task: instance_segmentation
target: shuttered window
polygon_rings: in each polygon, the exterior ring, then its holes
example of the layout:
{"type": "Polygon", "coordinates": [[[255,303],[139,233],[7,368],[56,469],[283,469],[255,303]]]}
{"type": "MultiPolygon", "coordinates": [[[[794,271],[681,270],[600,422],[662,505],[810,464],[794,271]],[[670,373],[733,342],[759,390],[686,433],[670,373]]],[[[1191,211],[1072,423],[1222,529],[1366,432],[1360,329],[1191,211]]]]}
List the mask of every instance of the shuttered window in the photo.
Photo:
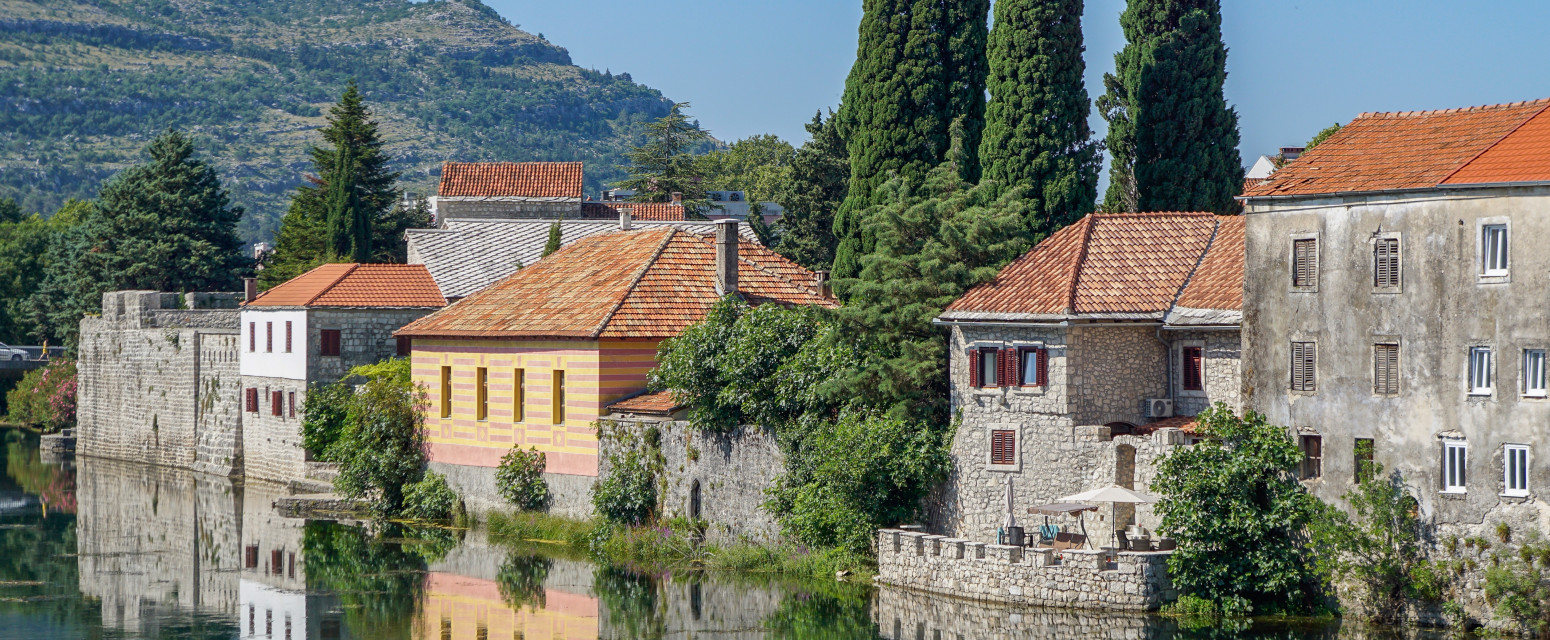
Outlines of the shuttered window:
{"type": "Polygon", "coordinates": [[[1400,287],[1400,247],[1398,238],[1381,238],[1376,241],[1374,247],[1374,287],[1400,287]]]}
{"type": "Polygon", "coordinates": [[[295,392],[288,392],[287,400],[288,408],[288,417],[292,418],[296,418],[296,407],[295,392]]]}
{"type": "Polygon", "coordinates": [[[248,331],[249,339],[249,353],[256,352],[256,322],[250,322],[248,331]]]}
{"type": "Polygon", "coordinates": [[[555,370],[552,374],[552,399],[552,424],[563,424],[565,420],[566,384],[565,371],[555,370]]]}
{"type": "Polygon", "coordinates": [[[246,412],[255,413],[259,411],[259,398],[258,391],[255,387],[246,389],[245,398],[246,412]]]}
{"type": "Polygon", "coordinates": [[[440,367],[440,384],[439,392],[440,418],[451,418],[452,410],[452,378],[451,367],[447,366],[440,367]]]}
{"type": "Polygon", "coordinates": [[[284,348],[286,353],[291,353],[293,349],[293,325],[292,321],[285,321],[285,337],[284,348]]]}
{"type": "Polygon", "coordinates": [[[341,331],[336,329],[325,329],[320,331],[320,355],[325,356],[339,356],[341,352],[341,331]]]}
{"type": "Polygon", "coordinates": [[[406,357],[410,355],[412,350],[412,338],[405,336],[400,336],[396,338],[396,355],[400,357],[406,357]]]}
{"type": "Polygon", "coordinates": [[[525,420],[525,409],[524,405],[525,393],[525,369],[514,369],[513,382],[513,401],[512,414],[514,423],[519,423],[525,420]]]}
{"type": "Polygon", "coordinates": [[[273,391],[271,394],[271,415],[278,417],[283,416],[283,392],[279,391],[273,391]]]}
{"type": "Polygon", "coordinates": [[[1399,393],[1399,344],[1374,344],[1374,393],[1380,395],[1395,395],[1399,393]]]}
{"type": "Polygon", "coordinates": [[[1042,387],[1048,385],[1048,351],[1044,348],[1021,348],[1019,352],[1019,374],[1016,378],[1021,386],[1028,387],[1042,387]]]}
{"type": "Polygon", "coordinates": [[[273,353],[274,339],[273,322],[266,322],[266,353],[273,353]]]}
{"type": "Polygon", "coordinates": [[[1182,383],[1184,391],[1203,391],[1203,347],[1183,347],[1181,351],[1183,368],[1182,383]]]}
{"type": "Polygon", "coordinates": [[[1322,437],[1317,435],[1304,435],[1299,437],[1299,444],[1303,454],[1299,470],[1300,479],[1306,480],[1320,477],[1322,473],[1322,437]]]}
{"type": "Polygon", "coordinates": [[[1291,361],[1290,390],[1310,392],[1316,390],[1316,343],[1310,342],[1292,342],[1291,347],[1291,361]]]}
{"type": "Polygon", "coordinates": [[[1010,465],[1016,463],[1016,441],[1015,430],[992,430],[991,435],[991,464],[1000,465],[1010,465]]]}
{"type": "Polygon", "coordinates": [[[476,370],[476,420],[481,421],[488,420],[488,369],[484,367],[478,367],[476,370]]]}
{"type": "Polygon", "coordinates": [[[1316,287],[1318,278],[1317,249],[1317,241],[1313,239],[1299,239],[1293,241],[1293,286],[1300,287],[1316,287]]]}

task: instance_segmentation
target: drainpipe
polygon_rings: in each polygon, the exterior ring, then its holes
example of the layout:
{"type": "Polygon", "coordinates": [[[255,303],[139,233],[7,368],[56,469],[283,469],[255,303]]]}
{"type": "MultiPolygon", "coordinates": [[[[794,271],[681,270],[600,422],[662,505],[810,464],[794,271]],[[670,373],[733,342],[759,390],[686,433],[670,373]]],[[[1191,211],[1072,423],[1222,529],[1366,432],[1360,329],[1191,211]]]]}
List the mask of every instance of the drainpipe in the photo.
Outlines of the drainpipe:
{"type": "Polygon", "coordinates": [[[1165,379],[1166,383],[1165,392],[1165,397],[1173,399],[1173,392],[1171,376],[1172,371],[1171,364],[1171,343],[1165,340],[1161,337],[1162,325],[1156,329],[1155,337],[1165,348],[1165,379]]]}

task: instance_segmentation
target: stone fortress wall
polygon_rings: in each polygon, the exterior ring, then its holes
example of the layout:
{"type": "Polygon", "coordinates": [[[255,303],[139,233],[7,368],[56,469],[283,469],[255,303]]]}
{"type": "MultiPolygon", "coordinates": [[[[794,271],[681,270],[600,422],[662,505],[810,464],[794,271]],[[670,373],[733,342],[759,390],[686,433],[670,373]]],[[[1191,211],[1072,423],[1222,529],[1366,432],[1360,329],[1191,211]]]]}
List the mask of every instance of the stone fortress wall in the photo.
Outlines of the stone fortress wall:
{"type": "Polygon", "coordinates": [[[81,322],[78,368],[78,451],[85,455],[133,461],[227,475],[240,474],[242,459],[240,400],[241,388],[238,366],[238,294],[191,293],[184,295],[147,291],[117,291],[103,294],[102,315],[85,317],[81,322]]]}
{"type": "Polygon", "coordinates": [[[1046,638],[1052,640],[1100,639],[1129,640],[1162,639],[1175,637],[1174,625],[1168,619],[1145,614],[1071,609],[1044,609],[999,603],[939,597],[902,588],[883,585],[877,591],[872,614],[881,637],[886,640],[1021,640],[1029,638],[1046,638]]]}
{"type": "Polygon", "coordinates": [[[975,542],[962,539],[891,529],[878,531],[878,583],[955,597],[1017,605],[1129,611],[1151,611],[1178,597],[1165,570],[1170,552],[1120,552],[1113,555],[1115,562],[1107,562],[1103,551],[1035,549],[975,542]]]}

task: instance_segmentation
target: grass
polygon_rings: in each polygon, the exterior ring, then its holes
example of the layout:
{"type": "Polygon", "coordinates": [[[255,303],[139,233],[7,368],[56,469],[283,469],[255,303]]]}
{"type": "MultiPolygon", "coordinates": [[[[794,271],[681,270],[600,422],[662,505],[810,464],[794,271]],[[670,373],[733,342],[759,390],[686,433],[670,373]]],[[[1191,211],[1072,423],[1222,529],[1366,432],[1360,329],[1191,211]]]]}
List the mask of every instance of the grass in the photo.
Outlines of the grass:
{"type": "Polygon", "coordinates": [[[720,571],[834,581],[838,572],[849,572],[846,581],[868,584],[875,573],[875,563],[871,558],[839,549],[813,549],[792,545],[772,546],[743,541],[727,544],[703,542],[704,522],[679,519],[667,520],[651,525],[632,527],[611,524],[598,520],[577,520],[537,512],[495,513],[489,514],[487,527],[492,538],[507,542],[532,542],[562,545],[584,551],[595,560],[644,572],[684,571],[720,571]]]}

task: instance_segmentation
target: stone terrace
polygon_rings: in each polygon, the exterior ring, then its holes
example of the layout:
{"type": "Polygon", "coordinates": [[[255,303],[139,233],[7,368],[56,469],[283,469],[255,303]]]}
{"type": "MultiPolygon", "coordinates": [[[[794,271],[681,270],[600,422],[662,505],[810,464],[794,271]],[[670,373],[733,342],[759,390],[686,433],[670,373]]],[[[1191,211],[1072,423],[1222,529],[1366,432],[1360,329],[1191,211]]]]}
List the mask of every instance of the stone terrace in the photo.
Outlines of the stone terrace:
{"type": "Polygon", "coordinates": [[[1102,551],[1036,549],[972,542],[966,540],[893,529],[879,530],[877,581],[899,587],[969,599],[1018,605],[1126,611],[1152,611],[1177,597],[1166,572],[1166,561],[1171,552],[1113,552],[1114,562],[1105,561],[1110,554],[1102,551]]]}

